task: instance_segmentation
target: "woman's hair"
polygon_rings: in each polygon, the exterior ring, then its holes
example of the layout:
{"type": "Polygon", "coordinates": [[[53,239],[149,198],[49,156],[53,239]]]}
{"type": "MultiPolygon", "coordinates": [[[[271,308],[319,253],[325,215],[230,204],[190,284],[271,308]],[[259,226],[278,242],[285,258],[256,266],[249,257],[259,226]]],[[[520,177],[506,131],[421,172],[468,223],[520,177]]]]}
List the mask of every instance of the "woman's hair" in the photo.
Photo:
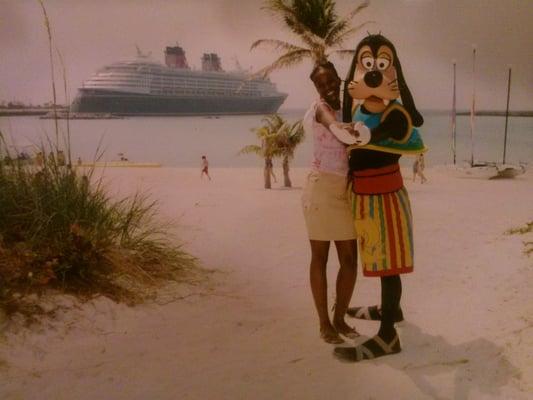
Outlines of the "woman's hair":
{"type": "Polygon", "coordinates": [[[315,76],[319,71],[321,69],[326,69],[332,71],[335,75],[335,76],[339,77],[339,76],[335,67],[334,64],[329,61],[324,61],[326,62],[320,62],[316,64],[315,65],[309,76],[309,77],[313,82],[315,76]]]}

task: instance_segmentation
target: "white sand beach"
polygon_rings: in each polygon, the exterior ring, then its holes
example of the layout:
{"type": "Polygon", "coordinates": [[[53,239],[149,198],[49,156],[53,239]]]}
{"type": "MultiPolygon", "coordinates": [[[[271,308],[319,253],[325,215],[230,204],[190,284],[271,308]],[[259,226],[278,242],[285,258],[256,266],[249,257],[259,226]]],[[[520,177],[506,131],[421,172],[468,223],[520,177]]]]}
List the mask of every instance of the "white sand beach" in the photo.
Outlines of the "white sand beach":
{"type": "MultiPolygon", "coordinates": [[[[532,237],[504,234],[506,230],[524,225],[533,218],[533,170],[513,180],[482,180],[453,178],[443,167],[426,168],[427,184],[412,183],[410,171],[403,171],[413,208],[415,236],[415,273],[403,276],[402,306],[406,320],[398,325],[403,351],[396,355],[355,364],[341,363],[332,356],[333,347],[321,341],[308,281],[309,246],[299,201],[308,169],[292,169],[293,189],[284,189],[279,182],[270,190],[263,189],[261,168],[209,169],[213,181],[200,180],[200,169],[174,168],[112,168],[105,172],[111,191],[124,194],[140,189],[151,191],[153,199],[160,199],[161,218],[177,220],[176,232],[188,251],[198,257],[202,266],[214,270],[205,284],[166,287],[157,302],[131,308],[102,298],[59,314],[56,320],[28,330],[6,329],[0,342],[0,399],[233,399],[529,399],[533,398],[533,258],[525,256],[523,241],[532,237]]],[[[379,279],[363,277],[360,271],[351,305],[376,305],[380,298],[379,279]]],[[[364,336],[357,343],[377,332],[379,323],[349,319],[364,336]]],[[[328,270],[331,302],[338,261],[332,248],[328,270]]],[[[282,180],[281,170],[276,170],[278,182],[282,180]]]]}

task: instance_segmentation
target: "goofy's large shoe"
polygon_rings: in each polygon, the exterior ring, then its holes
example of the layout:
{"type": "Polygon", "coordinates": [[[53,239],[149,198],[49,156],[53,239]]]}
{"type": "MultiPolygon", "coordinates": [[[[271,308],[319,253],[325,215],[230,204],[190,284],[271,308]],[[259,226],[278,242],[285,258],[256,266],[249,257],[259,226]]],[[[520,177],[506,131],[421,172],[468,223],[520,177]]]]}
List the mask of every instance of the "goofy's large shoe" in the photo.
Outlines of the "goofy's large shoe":
{"type": "MultiPolygon", "coordinates": [[[[366,320],[381,321],[382,315],[381,307],[377,305],[372,306],[356,307],[349,307],[346,312],[347,315],[353,318],[361,319],[366,320]]],[[[394,317],[394,322],[400,322],[404,320],[403,313],[399,307],[394,317]]]]}
{"type": "Polygon", "coordinates": [[[364,360],[369,360],[388,355],[399,353],[401,349],[398,335],[396,334],[392,340],[387,344],[380,336],[375,336],[357,347],[336,347],[334,350],[334,356],[342,361],[349,362],[358,362],[364,360]]]}

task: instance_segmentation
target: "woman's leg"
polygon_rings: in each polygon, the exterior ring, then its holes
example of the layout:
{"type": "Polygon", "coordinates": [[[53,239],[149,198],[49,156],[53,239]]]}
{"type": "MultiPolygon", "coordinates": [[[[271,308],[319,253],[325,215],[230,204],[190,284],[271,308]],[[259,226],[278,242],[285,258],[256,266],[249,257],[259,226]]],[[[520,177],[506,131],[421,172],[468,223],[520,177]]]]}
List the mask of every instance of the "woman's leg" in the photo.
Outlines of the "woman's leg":
{"type": "Polygon", "coordinates": [[[355,333],[354,329],[347,325],[344,318],[353,293],[357,275],[357,243],[355,239],[353,240],[335,241],[340,265],[336,283],[336,302],[333,319],[333,324],[335,328],[339,333],[346,334],[355,333]]]}
{"type": "Polygon", "coordinates": [[[319,318],[321,336],[327,343],[342,343],[342,340],[331,324],[328,312],[327,295],[327,279],[326,268],[330,244],[330,241],[324,241],[310,240],[312,255],[310,266],[310,281],[312,294],[319,318]]]}

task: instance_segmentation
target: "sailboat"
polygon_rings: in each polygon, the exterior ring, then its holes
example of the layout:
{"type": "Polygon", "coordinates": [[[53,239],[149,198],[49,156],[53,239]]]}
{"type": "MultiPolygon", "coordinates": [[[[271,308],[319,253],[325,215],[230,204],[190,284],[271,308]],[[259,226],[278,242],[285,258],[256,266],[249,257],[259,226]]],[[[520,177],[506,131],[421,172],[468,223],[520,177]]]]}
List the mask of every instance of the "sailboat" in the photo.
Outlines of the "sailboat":
{"type": "Polygon", "coordinates": [[[512,70],[511,66],[508,67],[508,77],[507,98],[505,118],[504,142],[503,155],[503,160],[501,164],[496,164],[498,171],[498,175],[492,179],[501,178],[513,178],[524,173],[525,173],[526,169],[524,164],[515,165],[506,163],[507,136],[508,128],[509,107],[510,97],[511,76],[512,70]]]}
{"type": "MultiPolygon", "coordinates": [[[[475,67],[476,47],[473,46],[472,93],[472,99],[470,111],[470,139],[471,155],[469,163],[465,166],[455,168],[461,177],[471,178],[486,179],[513,178],[526,172],[523,164],[518,165],[506,164],[507,131],[508,123],[510,94],[511,72],[511,67],[509,67],[506,115],[505,124],[503,163],[491,162],[485,162],[475,161],[474,156],[475,109],[475,100],[476,96],[475,89],[475,67]]],[[[454,165],[456,167],[456,71],[456,65],[454,61],[453,66],[453,93],[452,116],[452,146],[454,165]]]]}

